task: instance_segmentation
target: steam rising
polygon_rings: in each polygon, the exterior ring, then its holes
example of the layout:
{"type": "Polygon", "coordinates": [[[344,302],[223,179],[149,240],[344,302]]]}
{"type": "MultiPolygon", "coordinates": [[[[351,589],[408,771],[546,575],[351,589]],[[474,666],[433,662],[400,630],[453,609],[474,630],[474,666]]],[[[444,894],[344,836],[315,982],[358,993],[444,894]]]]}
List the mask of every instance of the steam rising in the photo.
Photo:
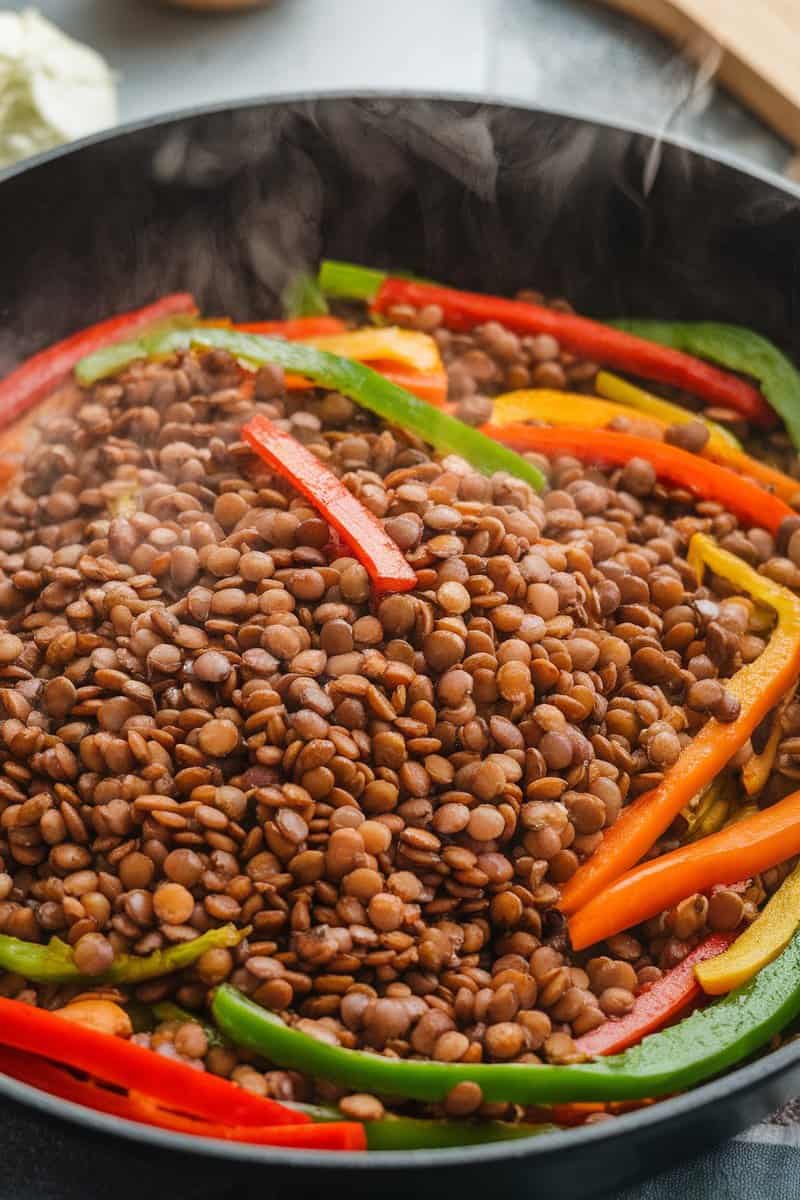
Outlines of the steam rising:
{"type": "MultiPolygon", "coordinates": [[[[489,104],[404,98],[330,99],[249,107],[157,125],[89,147],[8,180],[0,188],[0,227],[18,232],[5,249],[0,282],[0,370],[49,341],[102,316],[135,307],[171,290],[193,290],[207,313],[254,317],[274,315],[286,280],[324,255],[407,269],[461,285],[503,292],[530,285],[569,296],[579,308],[602,315],[624,312],[740,320],[798,346],[790,305],[796,301],[800,214],[797,198],[674,146],[591,123],[489,104]]],[[[707,80],[704,76],[685,102],[696,103],[707,80]]]]}

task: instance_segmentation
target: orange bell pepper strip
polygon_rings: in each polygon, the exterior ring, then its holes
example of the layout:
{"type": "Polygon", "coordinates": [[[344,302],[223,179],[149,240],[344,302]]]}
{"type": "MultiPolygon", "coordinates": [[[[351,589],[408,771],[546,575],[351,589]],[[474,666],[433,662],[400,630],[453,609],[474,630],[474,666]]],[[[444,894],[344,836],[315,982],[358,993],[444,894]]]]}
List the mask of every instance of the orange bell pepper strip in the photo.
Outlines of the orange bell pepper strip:
{"type": "Polygon", "coordinates": [[[716,933],[710,935],[692,949],[682,961],[655,981],[650,988],[636,996],[632,1010],[618,1019],[611,1019],[576,1040],[575,1045],[579,1051],[592,1057],[621,1052],[672,1021],[700,998],[701,990],[695,974],[696,965],[720,956],[733,942],[734,934],[716,933]]]}
{"type": "Polygon", "coordinates": [[[367,363],[371,368],[399,387],[403,388],[419,398],[436,407],[444,407],[447,399],[448,384],[447,375],[443,365],[439,371],[417,372],[386,360],[377,360],[367,363]]]}
{"type": "Polygon", "coordinates": [[[396,543],[391,539],[375,516],[353,495],[336,475],[309,450],[259,413],[242,428],[241,435],[259,457],[303,494],[338,533],[366,568],[377,588],[382,591],[408,591],[417,585],[417,576],[396,543]]]}
{"type": "Polygon", "coordinates": [[[490,423],[482,427],[483,433],[520,452],[537,452],[550,456],[569,455],[583,463],[622,468],[633,457],[648,459],[661,481],[687,490],[705,500],[716,500],[747,525],[764,528],[775,534],[783,520],[797,513],[782,499],[765,491],[727,468],[666,443],[602,429],[593,430],[590,437],[582,429],[540,427],[518,424],[504,426],[490,423]]]}
{"type": "Polygon", "coordinates": [[[272,336],[284,337],[288,340],[306,340],[314,337],[345,333],[347,329],[345,322],[335,317],[323,315],[256,322],[238,323],[233,326],[237,331],[272,336]]]}
{"type": "MultiPolygon", "coordinates": [[[[651,918],[696,892],[706,892],[716,885],[730,884],[773,867],[800,852],[800,790],[770,807],[759,811],[703,839],[646,862],[619,877],[572,916],[569,922],[570,939],[575,950],[584,949],[651,918]]],[[[782,945],[766,962],[779,954],[782,945]]]]}
{"type": "MultiPolygon", "coordinates": [[[[784,881],[755,920],[714,963],[706,962],[697,965],[695,973],[706,994],[720,995],[739,987],[780,954],[793,936],[800,922],[800,866],[796,868],[784,881]]],[[[767,814],[775,810],[766,809],[767,814]]]]}
{"type": "Polygon", "coordinates": [[[703,455],[748,477],[790,503],[800,495],[800,480],[795,479],[767,463],[748,455],[736,438],[722,426],[698,414],[691,413],[677,405],[655,396],[607,372],[598,372],[595,385],[601,396],[627,404],[652,417],[661,416],[668,424],[695,419],[701,420],[709,427],[710,435],[703,455]]]}
{"type": "MultiPolygon", "coordinates": [[[[616,393],[612,399],[601,399],[583,394],[544,389],[526,389],[500,395],[494,401],[491,423],[503,425],[534,419],[553,425],[597,429],[610,426],[621,418],[652,428],[656,440],[664,440],[664,433],[670,425],[687,423],[700,417],[605,373],[599,373],[597,387],[601,389],[601,380],[613,380],[613,385],[604,386],[605,394],[616,393]],[[646,397],[652,406],[637,405],[631,408],[622,398],[632,393],[646,397]]],[[[789,503],[800,497],[800,481],[769,465],[748,455],[715,422],[703,421],[710,429],[709,440],[701,452],[701,456],[748,477],[789,503]]]]}
{"type": "MultiPolygon", "coordinates": [[[[366,363],[386,378],[430,403],[440,406],[445,402],[447,394],[447,377],[435,340],[425,333],[393,327],[368,327],[352,330],[342,329],[338,332],[310,332],[310,323],[335,320],[331,318],[306,318],[282,324],[298,327],[304,322],[309,328],[308,332],[298,328],[296,334],[282,334],[292,340],[302,341],[328,353],[366,363]]],[[[287,375],[286,390],[304,390],[315,386],[312,382],[299,375],[287,375]]],[[[237,326],[250,332],[281,334],[281,329],[269,329],[263,322],[261,326],[237,326]]]]}
{"type": "Polygon", "coordinates": [[[137,1092],[123,1093],[112,1091],[91,1081],[78,1079],[68,1071],[32,1054],[0,1046],[0,1072],[56,1097],[108,1115],[174,1132],[241,1143],[317,1149],[358,1150],[366,1148],[366,1137],[363,1125],[353,1122],[339,1122],[269,1126],[229,1124],[225,1121],[213,1122],[194,1119],[166,1109],[146,1095],[137,1092]]]}
{"type": "MultiPolygon", "coordinates": [[[[796,682],[800,671],[800,599],[786,588],[759,574],[742,560],[722,548],[704,534],[695,534],[690,544],[689,560],[692,565],[705,565],[777,613],[777,622],[769,641],[759,658],[740,669],[726,684],[727,691],[741,702],[738,719],[724,724],[711,717],[690,742],[656,788],[641,795],[623,810],[592,856],[584,862],[565,885],[558,906],[571,915],[596,902],[602,909],[608,886],[643,857],[689,801],[709,784],[751,735],[756,726],[796,682]]],[[[577,933],[570,922],[570,933],[584,939],[584,922],[577,917],[577,933]]],[[[719,882],[730,882],[750,872],[744,864],[737,875],[719,882]]],[[[747,826],[747,818],[730,827],[731,831],[747,826]]],[[[678,900],[692,893],[692,888],[678,894],[678,900]]],[[[710,837],[692,846],[708,846],[710,837]]],[[[668,905],[658,903],[653,911],[658,912],[668,905]]],[[[592,944],[594,937],[581,941],[582,946],[592,944]]],[[[619,928],[635,923],[633,918],[619,928]]]]}

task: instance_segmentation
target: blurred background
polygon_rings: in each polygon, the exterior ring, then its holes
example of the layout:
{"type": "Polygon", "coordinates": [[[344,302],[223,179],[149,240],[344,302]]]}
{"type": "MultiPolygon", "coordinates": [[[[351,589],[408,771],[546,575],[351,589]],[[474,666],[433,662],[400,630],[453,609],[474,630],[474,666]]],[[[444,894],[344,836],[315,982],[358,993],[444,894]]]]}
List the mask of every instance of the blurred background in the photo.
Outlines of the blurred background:
{"type": "MultiPolygon", "coordinates": [[[[652,130],[694,137],[707,147],[741,155],[749,161],[781,173],[794,170],[792,144],[725,89],[714,85],[723,58],[713,35],[697,42],[696,27],[670,42],[631,17],[594,0],[402,0],[280,0],[233,13],[191,12],[177,5],[238,4],[238,0],[38,0],[37,10],[72,38],[96,48],[110,66],[117,93],[119,121],[135,121],[177,108],[238,100],[250,96],[297,94],[309,90],[412,89],[509,98],[642,125],[652,130]],[[692,42],[693,62],[677,46],[681,39],[692,42]]],[[[773,70],[791,53],[781,15],[798,7],[793,0],[616,0],[615,8],[692,12],[716,16],[731,33],[750,41],[765,37],[765,17],[775,17],[773,70]],[[748,17],[759,24],[736,30],[748,17]]],[[[29,6],[16,0],[0,0],[0,12],[21,14],[29,6]]],[[[3,37],[0,33],[0,125],[3,119],[3,37]]],[[[59,93],[58,112],[46,114],[58,126],[65,102],[59,93]]],[[[800,39],[800,15],[793,34],[800,39]]]]}

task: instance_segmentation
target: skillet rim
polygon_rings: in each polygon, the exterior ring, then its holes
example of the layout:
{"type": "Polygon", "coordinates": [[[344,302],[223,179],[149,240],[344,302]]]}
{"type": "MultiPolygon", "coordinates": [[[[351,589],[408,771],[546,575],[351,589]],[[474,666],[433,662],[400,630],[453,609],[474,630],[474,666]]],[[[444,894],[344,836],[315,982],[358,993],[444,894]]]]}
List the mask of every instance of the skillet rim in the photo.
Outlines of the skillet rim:
{"type": "MultiPolygon", "coordinates": [[[[333,1168],[367,1171],[438,1169],[505,1162],[530,1165],[559,1151],[614,1141],[684,1117],[734,1091],[745,1092],[774,1081],[800,1065],[800,1038],[687,1092],[600,1124],[557,1130],[527,1139],[444,1149],[359,1152],[317,1151],[248,1145],[166,1131],[103,1114],[59,1098],[0,1074],[0,1094],[56,1118],[134,1143],[252,1165],[258,1164],[323,1171],[333,1168]]],[[[528,104],[518,98],[494,95],[490,98],[475,93],[419,91],[412,89],[334,89],[248,97],[233,103],[198,105],[124,123],[41,153],[0,172],[0,185],[95,145],[188,120],[262,108],[320,102],[401,102],[410,100],[435,104],[466,104],[531,114],[628,134],[683,151],[766,184],[770,188],[800,202],[800,185],[733,152],[708,150],[705,145],[692,137],[659,134],[635,121],[595,117],[574,109],[528,104]]]]}

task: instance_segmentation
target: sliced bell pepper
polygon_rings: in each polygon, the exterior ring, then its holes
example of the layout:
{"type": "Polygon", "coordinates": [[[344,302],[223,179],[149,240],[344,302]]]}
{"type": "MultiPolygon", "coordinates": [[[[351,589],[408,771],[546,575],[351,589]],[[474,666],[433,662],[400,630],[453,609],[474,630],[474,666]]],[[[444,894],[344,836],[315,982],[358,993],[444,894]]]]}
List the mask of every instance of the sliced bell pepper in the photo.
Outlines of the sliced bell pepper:
{"type": "Polygon", "coordinates": [[[675,349],[584,317],[535,304],[457,290],[367,270],[359,280],[359,267],[326,261],[320,270],[320,285],[324,293],[342,296],[349,284],[353,298],[368,298],[373,312],[385,314],[398,305],[409,305],[418,308],[434,305],[441,308],[446,328],[463,332],[486,322],[497,321],[515,333],[533,335],[546,333],[555,337],[564,349],[642,377],[683,388],[709,401],[731,408],[758,424],[769,427],[774,424],[774,414],[759,391],[752,384],[675,349]]]}
{"type": "MultiPolygon", "coordinates": [[[[404,1150],[441,1148],[483,1144],[533,1137],[557,1128],[551,1123],[531,1124],[489,1120],[428,1119],[388,1114],[382,1119],[363,1123],[368,1150],[404,1150]]],[[[317,1122],[341,1121],[341,1115],[335,1107],[306,1104],[294,1105],[317,1122]]]]}
{"type": "Polygon", "coordinates": [[[247,1125],[237,1126],[222,1121],[214,1123],[180,1115],[161,1106],[144,1094],[136,1092],[126,1094],[109,1090],[90,1081],[78,1079],[69,1072],[35,1055],[0,1046],[0,1071],[19,1081],[67,1101],[108,1115],[174,1132],[187,1133],[195,1136],[243,1143],[319,1149],[365,1149],[364,1127],[357,1123],[340,1121],[322,1126],[311,1123],[270,1126],[247,1125]]]}
{"type": "Polygon", "coordinates": [[[584,394],[550,389],[522,389],[498,395],[493,401],[491,424],[503,426],[533,420],[541,421],[548,425],[563,426],[585,429],[604,429],[620,418],[636,421],[653,429],[654,433],[662,436],[667,424],[662,418],[648,414],[643,416],[620,403],[584,394]]]}
{"type": "Polygon", "coordinates": [[[259,413],[242,428],[241,434],[258,456],[303,494],[333,527],[368,571],[376,587],[383,591],[408,591],[416,586],[417,575],[395,542],[391,539],[377,519],[347,488],[338,477],[309,450],[259,413]]]}
{"type": "MultiPolygon", "coordinates": [[[[641,795],[624,809],[591,857],[583,863],[565,885],[558,906],[570,915],[596,899],[602,908],[608,894],[603,890],[643,857],[688,802],[720,773],[784,693],[796,683],[800,669],[800,599],[787,589],[760,574],[736,556],[716,545],[707,535],[695,534],[690,544],[689,561],[702,573],[703,564],[777,613],[777,622],[769,641],[759,658],[740,669],[726,684],[727,691],[740,701],[740,714],[733,722],[721,723],[712,717],[705,723],[655,789],[641,795]]],[[[691,894],[691,888],[679,895],[678,899],[691,894]]],[[[659,912],[667,904],[660,904],[653,911],[659,912]]],[[[594,938],[580,944],[593,944],[594,938]]]]}
{"type": "Polygon", "coordinates": [[[300,271],[293,274],[289,279],[281,294],[281,307],[287,319],[304,318],[325,315],[329,312],[327,301],[320,288],[315,275],[305,271],[300,271]]]}
{"type": "Polygon", "coordinates": [[[734,434],[719,423],[709,419],[702,413],[695,413],[675,403],[646,391],[609,372],[598,371],[595,381],[595,390],[603,397],[639,411],[650,416],[660,418],[666,425],[686,423],[699,419],[709,429],[709,439],[708,446],[714,448],[726,445],[741,449],[741,444],[734,434]]]}
{"type": "MultiPolygon", "coordinates": [[[[209,949],[235,947],[247,935],[248,929],[238,929],[231,923],[218,928],[212,929],[192,940],[157,950],[147,956],[117,955],[110,969],[101,976],[92,976],[92,982],[135,984],[171,973],[194,963],[209,949]]],[[[81,973],[75,962],[72,947],[55,937],[43,945],[0,934],[0,969],[16,973],[31,981],[61,983],[85,981],[88,977],[81,973]]]]}
{"type": "MultiPolygon", "coordinates": [[[[298,334],[296,338],[329,353],[369,364],[372,369],[420,398],[438,406],[444,403],[447,393],[447,376],[435,341],[429,336],[420,332],[392,327],[368,327],[324,336],[312,334],[298,334]]],[[[313,382],[296,375],[286,377],[287,390],[300,390],[314,386],[313,382]]],[[[253,332],[270,333],[268,329],[252,329],[253,332]]]]}
{"type": "Polygon", "coordinates": [[[447,374],[443,366],[439,371],[417,372],[385,360],[375,360],[367,364],[375,371],[397,386],[409,392],[420,399],[437,407],[443,407],[447,401],[448,387],[447,374]]]}
{"type": "Polygon", "coordinates": [[[696,355],[759,380],[764,397],[783,419],[794,445],[800,448],[800,375],[788,358],[763,336],[742,326],[712,322],[678,322],[638,319],[626,319],[613,322],[615,328],[660,344],[664,347],[696,355]]]}
{"type": "Polygon", "coordinates": [[[514,1063],[450,1063],[392,1058],[331,1045],[288,1025],[225,983],[216,992],[212,1007],[217,1024],[236,1044],[245,1046],[279,1066],[354,1089],[427,1101],[443,1101],[455,1085],[469,1079],[479,1085],[485,1102],[506,1102],[533,1105],[581,1101],[611,1101],[650,1098],[685,1090],[744,1059],[765,1044],[800,1012],[800,933],[778,957],[741,988],[619,1054],[583,1064],[553,1065],[514,1063]]]}
{"type": "Polygon", "coordinates": [[[362,362],[385,360],[422,372],[436,371],[443,367],[437,345],[433,338],[421,332],[394,327],[374,327],[370,326],[338,333],[306,336],[303,340],[320,350],[342,357],[362,362]]]}
{"type": "Polygon", "coordinates": [[[195,326],[109,348],[85,359],[76,368],[76,377],[81,384],[89,387],[99,379],[114,374],[138,358],[161,357],[196,346],[225,350],[241,360],[258,366],[273,363],[314,380],[317,384],[337,390],[384,419],[429,442],[441,453],[458,455],[484,473],[505,472],[522,479],[537,491],[544,487],[545,478],[536,466],[450,415],[420,400],[363,365],[305,345],[227,330],[195,326]]]}
{"type": "Polygon", "coordinates": [[[243,323],[237,323],[234,327],[237,331],[271,336],[282,337],[288,340],[301,340],[314,337],[345,333],[347,329],[345,322],[338,318],[324,315],[243,323]]]}
{"type": "Polygon", "coordinates": [[[715,778],[701,795],[699,802],[694,806],[692,802],[680,812],[688,824],[682,838],[683,842],[694,841],[722,827],[726,823],[734,803],[734,794],[733,781],[729,773],[725,772],[715,778]]]}
{"type": "MultiPolygon", "coordinates": [[[[739,987],[780,954],[792,938],[800,924],[800,867],[796,867],[784,881],[755,920],[715,962],[703,962],[696,966],[695,973],[704,991],[709,994],[719,995],[739,987]]],[[[766,814],[774,810],[766,809],[766,814]]]]}
{"type": "Polygon", "coordinates": [[[272,1100],[258,1096],[211,1074],[196,1071],[181,1061],[169,1058],[124,1039],[66,1020],[58,1014],[17,1001],[0,997],[0,1045],[48,1058],[56,1062],[82,1071],[106,1083],[130,1090],[140,1091],[162,1104],[193,1116],[218,1121],[245,1124],[304,1124],[309,1118],[272,1100]]]}
{"type": "Polygon", "coordinates": [[[800,852],[800,792],[795,792],[772,806],[740,820],[705,838],[648,861],[619,877],[569,918],[569,935],[574,949],[581,950],[642,922],[698,892],[706,892],[716,885],[730,884],[768,869],[800,852]]]}
{"type": "MultiPolygon", "coordinates": [[[[583,394],[536,389],[522,390],[498,396],[493,403],[492,423],[499,425],[534,419],[553,425],[593,429],[602,429],[621,417],[628,419],[638,416],[663,434],[669,424],[677,423],[675,417],[668,421],[663,414],[640,407],[632,411],[622,400],[622,390],[616,385],[621,383],[625,394],[632,392],[645,396],[649,394],[615,379],[613,390],[620,400],[599,399],[583,394]]],[[[749,455],[722,435],[721,427],[717,426],[718,433],[712,434],[700,455],[750,478],[789,503],[800,498],[800,481],[749,455]]],[[[654,397],[649,397],[655,404],[675,409],[682,414],[679,423],[688,423],[695,415],[654,397]]]]}
{"type": "Polygon", "coordinates": [[[364,1127],[360,1122],[343,1121],[320,1124],[236,1125],[228,1122],[208,1123],[167,1110],[141,1093],[131,1092],[129,1098],[133,1119],[176,1132],[238,1143],[322,1150],[367,1150],[367,1141],[364,1127]]]}
{"type": "Polygon", "coordinates": [[[636,997],[633,1008],[620,1019],[611,1019],[576,1040],[576,1048],[584,1054],[592,1056],[615,1054],[639,1042],[646,1036],[665,1026],[690,1007],[700,997],[701,989],[695,974],[696,965],[715,959],[727,949],[735,938],[733,934],[714,933],[705,938],[678,964],[655,981],[649,989],[636,997]]]}
{"type": "Polygon", "coordinates": [[[145,307],[106,320],[79,332],[39,352],[16,368],[0,382],[0,428],[9,425],[31,408],[35,404],[67,380],[75,365],[86,356],[112,344],[132,337],[153,326],[177,316],[196,313],[196,303],[190,294],[180,293],[167,296],[145,307]]]}
{"type": "Polygon", "coordinates": [[[623,468],[634,457],[645,458],[652,464],[659,479],[666,483],[683,488],[704,499],[718,501],[747,525],[761,527],[775,534],[783,520],[797,514],[788,504],[725,467],[666,443],[602,429],[594,430],[589,438],[582,429],[540,427],[518,424],[504,425],[487,424],[481,427],[482,432],[521,452],[536,452],[551,456],[570,455],[585,463],[623,468]]]}

